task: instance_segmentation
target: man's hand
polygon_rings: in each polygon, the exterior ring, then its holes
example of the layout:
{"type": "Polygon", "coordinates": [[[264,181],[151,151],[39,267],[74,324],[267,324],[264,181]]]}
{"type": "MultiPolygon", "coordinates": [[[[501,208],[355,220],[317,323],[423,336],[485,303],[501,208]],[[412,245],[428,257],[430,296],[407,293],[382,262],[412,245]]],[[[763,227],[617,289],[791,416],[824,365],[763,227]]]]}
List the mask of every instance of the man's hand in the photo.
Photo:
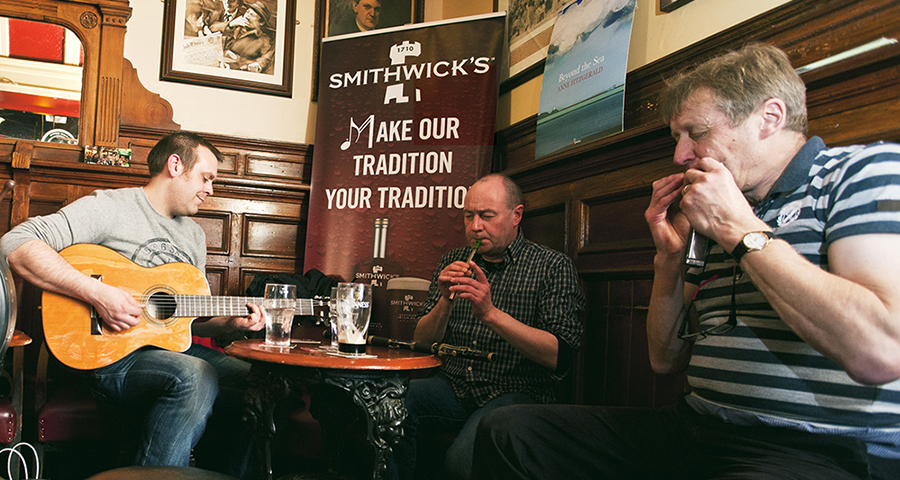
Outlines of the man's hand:
{"type": "Polygon", "coordinates": [[[471,303],[474,316],[479,319],[484,319],[494,308],[491,298],[490,285],[484,273],[473,260],[470,264],[472,270],[475,274],[475,279],[467,277],[466,290],[459,292],[457,295],[469,300],[471,303]]]}
{"type": "Polygon", "coordinates": [[[261,307],[252,303],[246,304],[251,311],[250,315],[239,317],[229,317],[228,324],[229,327],[236,331],[258,331],[265,327],[265,318],[263,313],[261,307]]]}
{"type": "Polygon", "coordinates": [[[645,212],[645,219],[649,225],[654,243],[658,251],[667,255],[677,255],[685,250],[691,226],[686,215],[677,207],[676,202],[681,199],[684,185],[684,174],[678,173],[661,179],[654,182],[650,205],[645,212]]]}
{"type": "Polygon", "coordinates": [[[229,335],[237,332],[254,331],[258,331],[265,327],[265,322],[263,312],[261,307],[251,303],[246,304],[251,311],[249,315],[240,317],[234,316],[228,317],[222,316],[209,318],[204,321],[198,321],[193,324],[193,334],[204,337],[217,337],[225,335],[229,335]]]}
{"type": "MultiPolygon", "coordinates": [[[[456,298],[463,298],[472,303],[472,311],[476,318],[483,318],[495,307],[491,300],[491,287],[483,270],[474,262],[453,262],[444,269],[438,279],[439,283],[446,272],[448,285],[446,292],[456,292],[456,298]],[[474,271],[476,278],[471,278],[474,271]]],[[[443,285],[440,290],[444,291],[443,285]]]]}
{"type": "Polygon", "coordinates": [[[143,306],[133,298],[131,294],[119,288],[97,282],[100,289],[100,293],[99,300],[93,303],[95,308],[108,327],[113,331],[118,332],[126,330],[140,323],[143,306]]]}
{"type": "Polygon", "coordinates": [[[449,299],[452,292],[451,287],[457,285],[460,277],[471,277],[471,272],[469,269],[469,265],[462,261],[455,261],[444,268],[440,273],[438,277],[438,285],[441,291],[443,297],[449,299]]]}
{"type": "Polygon", "coordinates": [[[767,230],[765,223],[758,219],[744,194],[736,183],[733,175],[722,163],[711,158],[702,158],[684,173],[683,197],[679,205],[681,211],[689,220],[690,225],[698,232],[714,240],[729,252],[739,242],[743,235],[750,231],[767,230]]]}

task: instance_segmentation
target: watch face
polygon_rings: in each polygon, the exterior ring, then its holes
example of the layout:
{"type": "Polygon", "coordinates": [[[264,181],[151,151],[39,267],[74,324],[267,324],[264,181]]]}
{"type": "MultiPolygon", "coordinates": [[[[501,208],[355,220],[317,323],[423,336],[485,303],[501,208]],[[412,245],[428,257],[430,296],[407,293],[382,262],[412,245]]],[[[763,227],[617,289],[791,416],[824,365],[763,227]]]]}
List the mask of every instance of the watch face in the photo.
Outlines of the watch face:
{"type": "Polygon", "coordinates": [[[748,234],[743,238],[743,242],[750,250],[759,250],[763,248],[767,243],[769,239],[766,235],[760,232],[753,232],[748,234]]]}

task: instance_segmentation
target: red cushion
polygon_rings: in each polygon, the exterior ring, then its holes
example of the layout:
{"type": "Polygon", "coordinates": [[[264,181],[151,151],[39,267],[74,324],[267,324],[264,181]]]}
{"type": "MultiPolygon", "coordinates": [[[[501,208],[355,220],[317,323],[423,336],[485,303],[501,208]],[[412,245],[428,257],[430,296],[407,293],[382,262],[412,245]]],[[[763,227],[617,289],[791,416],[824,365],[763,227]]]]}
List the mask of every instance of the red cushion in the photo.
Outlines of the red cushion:
{"type": "Polygon", "coordinates": [[[85,388],[74,386],[66,386],[55,392],[47,401],[38,414],[38,434],[40,442],[79,440],[103,438],[121,429],[121,423],[116,421],[112,416],[101,411],[91,394],[85,388]]]}
{"type": "Polygon", "coordinates": [[[18,422],[18,417],[12,404],[9,399],[0,400],[0,442],[7,444],[11,443],[14,440],[18,422]]]}

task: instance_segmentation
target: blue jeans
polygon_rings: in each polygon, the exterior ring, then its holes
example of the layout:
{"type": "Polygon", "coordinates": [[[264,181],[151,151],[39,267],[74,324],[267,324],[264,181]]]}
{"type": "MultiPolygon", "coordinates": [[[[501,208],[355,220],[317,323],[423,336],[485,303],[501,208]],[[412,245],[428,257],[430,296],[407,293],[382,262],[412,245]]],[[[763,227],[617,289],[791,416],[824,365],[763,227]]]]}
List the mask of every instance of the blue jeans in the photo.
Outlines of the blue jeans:
{"type": "MultiPolygon", "coordinates": [[[[134,464],[142,465],[188,466],[192,449],[196,446],[207,427],[207,422],[230,424],[231,432],[227,437],[239,437],[241,445],[227,453],[220,451],[222,458],[241,461],[246,459],[250,444],[246,435],[236,434],[235,429],[239,423],[249,364],[201,345],[192,345],[185,353],[178,353],[151,347],[142,348],[111,365],[92,371],[89,379],[94,395],[100,402],[127,407],[146,406],[148,410],[144,422],[134,464]]],[[[233,462],[229,469],[234,470],[233,462]]]]}
{"type": "Polygon", "coordinates": [[[406,399],[408,415],[404,428],[404,435],[395,447],[388,466],[388,478],[397,479],[412,479],[415,473],[417,448],[415,435],[419,430],[435,433],[458,433],[447,452],[444,464],[444,476],[448,478],[464,480],[471,477],[474,443],[478,425],[482,417],[491,411],[507,405],[537,403],[531,397],[522,393],[509,393],[498,396],[479,408],[468,407],[457,399],[449,379],[440,373],[431,377],[411,380],[406,399]]]}

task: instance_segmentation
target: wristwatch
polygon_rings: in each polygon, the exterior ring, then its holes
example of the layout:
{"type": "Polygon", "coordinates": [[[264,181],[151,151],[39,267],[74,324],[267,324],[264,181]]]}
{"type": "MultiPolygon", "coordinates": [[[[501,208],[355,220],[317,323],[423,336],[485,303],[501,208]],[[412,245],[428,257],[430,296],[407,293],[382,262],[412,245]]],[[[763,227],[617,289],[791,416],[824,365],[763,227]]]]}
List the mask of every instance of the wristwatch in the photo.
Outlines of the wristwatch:
{"type": "Polygon", "coordinates": [[[751,251],[757,251],[761,250],[769,244],[773,240],[778,238],[773,231],[758,231],[745,234],[742,239],[730,254],[739,262],[744,255],[751,251]]]}

